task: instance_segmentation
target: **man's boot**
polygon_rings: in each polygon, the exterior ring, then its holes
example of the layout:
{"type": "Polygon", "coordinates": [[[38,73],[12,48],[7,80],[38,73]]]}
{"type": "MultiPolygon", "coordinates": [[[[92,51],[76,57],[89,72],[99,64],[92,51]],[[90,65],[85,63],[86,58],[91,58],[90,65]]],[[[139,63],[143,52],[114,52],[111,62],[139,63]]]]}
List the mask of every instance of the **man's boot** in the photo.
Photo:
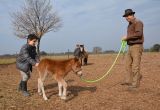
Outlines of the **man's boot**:
{"type": "Polygon", "coordinates": [[[140,82],[142,79],[142,75],[140,75],[136,82],[136,83],[133,84],[128,87],[130,88],[138,88],[140,86],[140,82]]]}
{"type": "Polygon", "coordinates": [[[28,96],[30,96],[29,92],[27,90],[27,81],[22,81],[22,91],[23,95],[27,97],[28,96]]]}

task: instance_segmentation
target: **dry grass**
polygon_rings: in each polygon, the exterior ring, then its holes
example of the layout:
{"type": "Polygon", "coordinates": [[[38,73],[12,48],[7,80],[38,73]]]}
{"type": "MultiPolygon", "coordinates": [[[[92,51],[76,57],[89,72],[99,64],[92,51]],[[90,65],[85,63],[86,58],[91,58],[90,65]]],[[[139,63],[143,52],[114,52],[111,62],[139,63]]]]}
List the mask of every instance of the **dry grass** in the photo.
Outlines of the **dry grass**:
{"type": "MultiPolygon", "coordinates": [[[[12,57],[13,58],[9,57],[4,57],[0,58],[0,65],[5,65],[12,64],[16,62],[16,58],[12,57]]],[[[59,55],[57,56],[42,56],[41,59],[45,58],[58,59],[67,59],[73,57],[71,54],[68,58],[68,55],[59,55]]]]}
{"type": "Polygon", "coordinates": [[[7,58],[0,58],[0,65],[6,65],[15,63],[16,59],[17,58],[9,58],[5,57],[7,58]]]}
{"type": "MultiPolygon", "coordinates": [[[[14,57],[4,57],[0,58],[0,65],[5,65],[12,64],[16,62],[16,58],[14,57]]],[[[51,55],[53,56],[42,56],[41,59],[47,58],[54,59],[66,59],[71,58],[74,56],[72,55],[67,56],[69,55],[53,55],[55,56],[51,55]]],[[[89,57],[91,58],[95,56],[100,57],[112,56],[112,57],[118,54],[91,54],[89,57]]],[[[159,54],[157,53],[153,53],[155,52],[149,53],[148,51],[148,54],[159,54]]],[[[120,55],[123,56],[123,55],[124,54],[120,55]]]]}

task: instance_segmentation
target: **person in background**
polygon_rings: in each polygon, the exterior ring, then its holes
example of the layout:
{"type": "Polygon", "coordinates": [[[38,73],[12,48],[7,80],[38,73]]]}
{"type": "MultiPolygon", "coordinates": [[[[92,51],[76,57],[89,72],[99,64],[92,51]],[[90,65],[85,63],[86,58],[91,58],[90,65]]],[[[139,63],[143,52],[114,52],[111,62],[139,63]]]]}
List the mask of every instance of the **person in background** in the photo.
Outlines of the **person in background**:
{"type": "Polygon", "coordinates": [[[39,62],[39,58],[36,52],[36,45],[35,47],[38,38],[35,34],[32,34],[28,35],[27,39],[27,43],[24,45],[22,47],[18,56],[16,60],[16,66],[19,71],[20,71],[22,79],[21,80],[19,84],[18,90],[23,92],[21,93],[25,96],[30,96],[30,95],[27,89],[27,83],[31,75],[32,70],[32,66],[38,66],[39,62]]]}
{"type": "Polygon", "coordinates": [[[143,22],[135,17],[134,14],[136,13],[131,9],[126,9],[124,14],[123,16],[128,22],[127,35],[123,36],[122,39],[122,40],[127,41],[128,46],[129,46],[126,58],[126,69],[127,73],[125,79],[125,81],[120,85],[128,85],[130,89],[131,88],[138,88],[140,86],[140,82],[142,78],[142,75],[140,73],[140,68],[141,58],[143,50],[144,35],[143,32],[143,22]]]}
{"type": "Polygon", "coordinates": [[[81,51],[81,53],[83,60],[84,65],[87,65],[88,61],[88,54],[86,48],[85,49],[84,45],[80,45],[81,51]]]}
{"type": "Polygon", "coordinates": [[[80,46],[79,44],[76,44],[76,47],[74,51],[74,56],[79,59],[81,57],[81,53],[80,46]]]}

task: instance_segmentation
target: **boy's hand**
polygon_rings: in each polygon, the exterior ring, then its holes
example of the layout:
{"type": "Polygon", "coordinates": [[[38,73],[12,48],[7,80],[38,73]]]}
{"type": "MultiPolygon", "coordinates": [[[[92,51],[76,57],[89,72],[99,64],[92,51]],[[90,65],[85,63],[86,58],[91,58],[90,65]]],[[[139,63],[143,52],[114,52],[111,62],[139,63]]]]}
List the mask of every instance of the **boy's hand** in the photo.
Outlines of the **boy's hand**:
{"type": "Polygon", "coordinates": [[[40,63],[36,63],[35,66],[37,67],[39,64],[40,63]]]}

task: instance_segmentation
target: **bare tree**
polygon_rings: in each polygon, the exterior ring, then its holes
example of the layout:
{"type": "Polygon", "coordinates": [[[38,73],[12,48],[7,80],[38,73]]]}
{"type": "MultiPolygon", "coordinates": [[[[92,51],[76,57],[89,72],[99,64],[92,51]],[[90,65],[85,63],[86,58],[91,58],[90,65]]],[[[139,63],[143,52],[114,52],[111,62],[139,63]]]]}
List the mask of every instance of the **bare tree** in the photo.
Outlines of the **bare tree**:
{"type": "Polygon", "coordinates": [[[11,14],[11,15],[13,19],[12,21],[14,32],[15,35],[21,38],[27,38],[25,37],[29,34],[35,34],[39,37],[37,47],[37,51],[39,55],[40,50],[39,49],[41,39],[44,34],[51,31],[57,31],[61,26],[61,20],[58,16],[56,12],[54,11],[52,6],[50,2],[50,0],[25,0],[25,2],[24,6],[23,6],[21,11],[15,12],[11,14]]]}

